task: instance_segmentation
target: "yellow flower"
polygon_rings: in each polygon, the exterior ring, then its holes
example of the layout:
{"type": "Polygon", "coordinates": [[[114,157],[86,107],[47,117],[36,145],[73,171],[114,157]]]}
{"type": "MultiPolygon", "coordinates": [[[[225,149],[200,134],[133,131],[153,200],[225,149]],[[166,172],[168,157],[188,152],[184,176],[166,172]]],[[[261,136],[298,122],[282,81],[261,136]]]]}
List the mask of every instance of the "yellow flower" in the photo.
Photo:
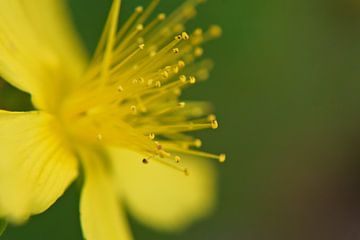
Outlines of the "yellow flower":
{"type": "Polygon", "coordinates": [[[226,155],[214,155],[196,150],[201,144],[200,140],[189,136],[187,132],[208,128],[217,128],[218,124],[214,115],[209,115],[211,109],[208,104],[201,102],[178,102],[182,89],[207,78],[212,65],[209,60],[198,60],[203,52],[201,44],[221,34],[220,27],[214,26],[207,31],[196,29],[190,34],[184,31],[184,23],[196,15],[195,7],[202,0],[188,0],[167,18],[163,12],[151,20],[152,13],[159,1],[153,0],[146,9],[138,7],[120,29],[118,23],[120,8],[120,0],[113,1],[105,28],[94,55],[89,62],[69,20],[65,0],[26,0],[0,1],[0,75],[11,84],[22,90],[31,94],[33,104],[37,110],[29,112],[16,112],[0,111],[0,216],[14,223],[22,223],[32,215],[41,213],[52,205],[79,174],[79,168],[84,174],[84,182],[81,195],[80,210],[81,221],[84,237],[91,240],[132,239],[122,206],[126,206],[143,223],[161,230],[179,230],[208,213],[214,205],[215,172],[211,163],[201,158],[213,158],[223,162],[226,155]]]}

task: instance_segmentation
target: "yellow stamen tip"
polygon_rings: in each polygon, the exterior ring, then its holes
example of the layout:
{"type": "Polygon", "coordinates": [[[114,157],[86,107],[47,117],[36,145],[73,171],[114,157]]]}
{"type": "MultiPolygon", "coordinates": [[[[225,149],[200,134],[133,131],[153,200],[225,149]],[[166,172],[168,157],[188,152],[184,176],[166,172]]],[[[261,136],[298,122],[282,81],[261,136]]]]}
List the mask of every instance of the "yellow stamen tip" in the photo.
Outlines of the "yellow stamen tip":
{"type": "Polygon", "coordinates": [[[173,53],[178,54],[180,52],[179,48],[173,48],[173,51],[172,49],[173,53]]]}
{"type": "Polygon", "coordinates": [[[164,13],[160,13],[158,16],[158,19],[162,21],[163,20],[167,17],[166,16],[164,13]]]}
{"type": "Polygon", "coordinates": [[[145,158],[143,159],[142,160],[143,165],[144,164],[148,164],[148,160],[145,158]]]}
{"type": "Polygon", "coordinates": [[[188,33],[184,32],[183,31],[181,35],[183,40],[189,40],[190,37],[189,37],[188,33]]]}
{"type": "Polygon", "coordinates": [[[185,102],[179,102],[178,105],[180,108],[184,108],[186,104],[185,102]]]}
{"type": "Polygon", "coordinates": [[[203,50],[202,48],[198,47],[196,49],[195,47],[194,54],[197,58],[198,57],[202,56],[204,51],[203,50]]]}
{"type": "Polygon", "coordinates": [[[141,44],[137,47],[139,47],[139,49],[143,50],[145,46],[145,44],[141,44]]]}
{"type": "Polygon", "coordinates": [[[154,140],[155,138],[155,134],[154,133],[150,133],[149,135],[149,139],[154,140]]]}
{"type": "Polygon", "coordinates": [[[178,62],[178,66],[181,68],[183,68],[185,66],[185,62],[183,60],[179,60],[178,62]]]}
{"type": "Polygon", "coordinates": [[[190,84],[195,84],[196,82],[196,78],[194,76],[190,76],[189,79],[190,84]]]}
{"type": "Polygon", "coordinates": [[[175,159],[176,163],[179,163],[181,160],[180,156],[175,156],[175,159]]]}
{"type": "Polygon", "coordinates": [[[225,162],[226,158],[226,155],[224,154],[220,154],[219,157],[219,162],[221,163],[225,162]]]}
{"type": "Polygon", "coordinates": [[[211,26],[209,30],[210,34],[214,37],[220,37],[222,35],[222,31],[221,27],[217,25],[212,25],[214,26],[211,26]]]}
{"type": "Polygon", "coordinates": [[[138,24],[136,27],[137,32],[138,31],[142,31],[144,28],[143,24],[138,24]]]}
{"type": "Polygon", "coordinates": [[[123,92],[124,90],[122,86],[120,84],[117,88],[117,89],[119,92],[123,92]]]}
{"type": "Polygon", "coordinates": [[[143,7],[141,6],[139,6],[135,8],[135,10],[138,14],[139,13],[143,12],[143,7]]]}
{"type": "Polygon", "coordinates": [[[211,128],[213,129],[217,129],[219,126],[217,120],[213,120],[211,123],[211,128]]]}
{"type": "Polygon", "coordinates": [[[202,145],[202,141],[200,139],[196,139],[194,143],[195,147],[200,148],[202,145]]]}
{"type": "Polygon", "coordinates": [[[187,79],[185,75],[181,75],[179,78],[181,82],[185,83],[187,79]]]}

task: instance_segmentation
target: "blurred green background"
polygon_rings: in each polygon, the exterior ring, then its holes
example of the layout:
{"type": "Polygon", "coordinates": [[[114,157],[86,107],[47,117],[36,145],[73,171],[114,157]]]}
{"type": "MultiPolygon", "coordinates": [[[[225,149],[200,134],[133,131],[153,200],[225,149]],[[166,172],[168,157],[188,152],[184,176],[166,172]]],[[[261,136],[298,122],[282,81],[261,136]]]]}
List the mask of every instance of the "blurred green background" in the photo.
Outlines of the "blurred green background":
{"type": "MultiPolygon", "coordinates": [[[[219,130],[203,132],[200,136],[206,136],[205,149],[215,152],[226,152],[229,158],[226,163],[218,166],[220,177],[218,206],[212,216],[194,224],[185,232],[172,234],[157,232],[138,224],[135,219],[130,218],[136,239],[218,239],[235,240],[308,239],[345,240],[360,239],[360,80],[360,2],[356,0],[211,0],[201,6],[198,18],[189,25],[206,26],[216,23],[223,27],[224,33],[222,38],[206,45],[207,55],[215,60],[216,66],[209,81],[189,90],[185,96],[194,99],[204,99],[213,101],[220,124],[219,130]]],[[[44,214],[33,217],[27,225],[16,227],[10,226],[2,238],[8,240],[45,240],[81,239],[81,234],[78,215],[79,187],[74,184],[59,201],[44,214]]],[[[111,0],[71,0],[70,4],[76,24],[89,50],[94,49],[106,17],[111,0]]],[[[28,97],[4,85],[0,102],[3,109],[29,109],[28,97]]],[[[123,0],[122,17],[128,16],[134,7],[149,2],[144,0],[123,0]]],[[[167,12],[182,1],[176,0],[161,2],[160,10],[167,12]]]]}

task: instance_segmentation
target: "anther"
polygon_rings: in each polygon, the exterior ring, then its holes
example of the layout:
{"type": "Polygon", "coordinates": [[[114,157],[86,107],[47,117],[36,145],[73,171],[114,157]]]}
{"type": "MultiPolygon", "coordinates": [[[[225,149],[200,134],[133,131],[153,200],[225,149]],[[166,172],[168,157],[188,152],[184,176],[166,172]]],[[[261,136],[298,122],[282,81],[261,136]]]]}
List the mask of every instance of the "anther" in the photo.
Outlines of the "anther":
{"type": "Polygon", "coordinates": [[[143,28],[143,24],[138,24],[136,27],[137,32],[138,31],[142,31],[144,27],[143,28]]]}
{"type": "Polygon", "coordinates": [[[202,145],[202,141],[199,139],[195,139],[194,143],[195,147],[200,148],[202,145]]]}
{"type": "Polygon", "coordinates": [[[196,82],[196,78],[194,76],[190,76],[189,79],[190,84],[195,84],[196,82]]]}
{"type": "Polygon", "coordinates": [[[216,116],[213,114],[211,114],[207,117],[208,121],[212,121],[216,120],[216,116]]]}
{"type": "Polygon", "coordinates": [[[161,72],[161,76],[165,79],[169,77],[169,75],[168,71],[164,70],[161,72]]]}
{"type": "Polygon", "coordinates": [[[189,40],[190,37],[189,37],[188,33],[184,32],[183,31],[181,35],[183,40],[189,40]]]}
{"type": "Polygon", "coordinates": [[[213,120],[212,122],[211,120],[211,128],[213,129],[217,129],[219,125],[218,124],[217,120],[213,120]]]}
{"type": "Polygon", "coordinates": [[[219,157],[219,162],[221,163],[225,162],[226,158],[226,155],[224,154],[220,154],[219,157]]]}
{"type": "Polygon", "coordinates": [[[178,62],[178,66],[181,68],[183,68],[185,66],[185,62],[183,60],[179,60],[178,62]]]}
{"type": "Polygon", "coordinates": [[[158,19],[161,21],[165,19],[166,17],[167,16],[163,13],[161,13],[158,15],[158,19]]]}
{"type": "Polygon", "coordinates": [[[173,53],[178,54],[180,52],[179,48],[174,48],[172,49],[173,53]]]}
{"type": "Polygon", "coordinates": [[[137,47],[139,47],[139,49],[143,50],[145,46],[145,44],[141,44],[137,47]]]}
{"type": "Polygon", "coordinates": [[[181,157],[179,156],[175,156],[175,160],[177,164],[178,163],[181,161],[181,157]]]}
{"type": "Polygon", "coordinates": [[[143,7],[141,6],[139,6],[135,8],[135,10],[137,13],[141,13],[143,11],[143,7]]]}
{"type": "Polygon", "coordinates": [[[150,133],[148,137],[150,138],[148,139],[154,140],[155,138],[155,134],[154,133],[150,133]]]}
{"type": "Polygon", "coordinates": [[[203,55],[203,49],[199,47],[196,47],[194,51],[194,55],[197,57],[199,57],[203,55]]]}
{"type": "Polygon", "coordinates": [[[220,37],[222,33],[222,31],[221,27],[218,26],[218,25],[214,25],[209,28],[209,34],[210,32],[211,36],[216,37],[220,37]]]}
{"type": "Polygon", "coordinates": [[[203,34],[203,30],[201,28],[197,28],[196,30],[195,28],[194,35],[199,36],[201,36],[203,34]]]}
{"type": "Polygon", "coordinates": [[[149,79],[147,82],[147,84],[148,86],[152,86],[154,80],[153,79],[149,79]]]}
{"type": "Polygon", "coordinates": [[[130,108],[133,113],[136,114],[137,110],[137,109],[135,105],[131,105],[130,108]]]}
{"type": "Polygon", "coordinates": [[[172,69],[175,74],[177,74],[179,71],[179,67],[178,66],[174,66],[172,69]]]}
{"type": "Polygon", "coordinates": [[[155,87],[156,87],[160,88],[161,86],[161,82],[160,81],[156,81],[155,83],[155,87]]]}
{"type": "Polygon", "coordinates": [[[181,81],[181,82],[185,83],[187,79],[185,75],[180,75],[179,78],[181,81]]]}
{"type": "Polygon", "coordinates": [[[182,40],[182,36],[181,35],[177,35],[176,37],[175,35],[175,40],[182,40]]]}
{"type": "Polygon", "coordinates": [[[142,160],[143,165],[144,164],[148,164],[148,160],[145,158],[143,159],[142,160]]]}
{"type": "Polygon", "coordinates": [[[186,104],[185,102],[179,102],[178,105],[180,108],[184,108],[186,104]]]}
{"type": "Polygon", "coordinates": [[[117,88],[117,89],[119,92],[123,92],[124,90],[122,86],[120,84],[117,88]]]}

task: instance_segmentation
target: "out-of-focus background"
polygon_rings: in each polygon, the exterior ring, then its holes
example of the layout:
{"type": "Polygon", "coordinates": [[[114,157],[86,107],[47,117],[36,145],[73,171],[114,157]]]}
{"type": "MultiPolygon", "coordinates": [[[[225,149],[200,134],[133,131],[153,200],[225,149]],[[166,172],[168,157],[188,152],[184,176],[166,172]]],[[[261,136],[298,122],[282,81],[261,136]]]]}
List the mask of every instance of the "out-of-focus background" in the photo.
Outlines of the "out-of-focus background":
{"type": "MultiPolygon", "coordinates": [[[[131,217],[134,234],[137,239],[184,239],[265,240],[280,239],[353,240],[360,239],[360,36],[360,2],[356,0],[210,0],[200,7],[199,17],[189,25],[207,26],[218,22],[223,28],[225,35],[220,39],[206,45],[206,54],[215,60],[216,66],[209,80],[188,91],[187,98],[212,100],[221,125],[218,131],[206,131],[200,134],[206,136],[205,149],[215,152],[226,152],[229,160],[218,167],[220,175],[218,207],[211,217],[196,223],[184,232],[173,234],[157,232],[143,226],[131,217]]],[[[9,240],[61,240],[81,240],[81,234],[78,215],[78,187],[75,183],[51,209],[42,215],[33,217],[27,225],[19,227],[9,227],[1,239],[9,240]]],[[[77,25],[90,51],[94,49],[111,1],[83,0],[71,0],[70,5],[77,25]]],[[[27,97],[3,84],[0,102],[2,108],[13,109],[30,109],[27,97]]],[[[144,0],[123,0],[122,16],[127,17],[136,5],[149,2],[144,0]]],[[[161,11],[168,11],[181,2],[180,0],[162,1],[160,7],[161,11]]]]}

